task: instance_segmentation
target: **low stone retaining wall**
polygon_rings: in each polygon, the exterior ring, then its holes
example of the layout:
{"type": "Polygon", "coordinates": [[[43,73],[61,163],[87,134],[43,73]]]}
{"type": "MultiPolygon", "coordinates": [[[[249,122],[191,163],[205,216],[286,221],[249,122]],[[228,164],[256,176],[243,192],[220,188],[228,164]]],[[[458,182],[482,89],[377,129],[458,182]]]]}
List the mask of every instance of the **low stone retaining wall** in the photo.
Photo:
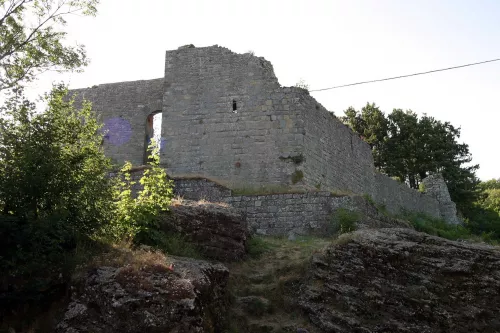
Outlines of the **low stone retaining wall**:
{"type": "MultiPolygon", "coordinates": [[[[324,234],[331,226],[332,216],[338,208],[361,211],[365,213],[367,209],[376,211],[375,207],[368,208],[369,204],[362,197],[340,196],[324,191],[297,193],[242,195],[235,195],[230,189],[204,178],[183,178],[174,180],[174,194],[189,200],[206,200],[212,202],[226,203],[240,210],[244,213],[250,231],[258,234],[271,235],[285,235],[294,234],[298,235],[313,234],[324,234]]],[[[439,218],[438,201],[431,197],[424,197],[434,204],[422,208],[418,205],[414,206],[416,211],[423,212],[439,218]]],[[[142,173],[141,169],[133,173],[132,178],[138,180],[142,173]]],[[[385,206],[390,213],[397,213],[397,207],[385,206]]],[[[374,215],[372,211],[369,215],[374,215]]]]}
{"type": "Polygon", "coordinates": [[[277,235],[286,235],[291,233],[301,235],[326,231],[333,212],[340,207],[353,209],[353,204],[351,198],[347,196],[343,197],[334,197],[328,192],[315,192],[311,193],[275,194],[263,195],[235,196],[226,198],[225,201],[234,207],[239,209],[245,212],[247,223],[251,230],[258,234],[277,235]]]}
{"type": "Polygon", "coordinates": [[[251,195],[233,195],[229,189],[205,179],[175,179],[174,193],[187,199],[192,200],[204,199],[210,201],[227,203],[244,212],[249,229],[254,233],[266,235],[287,235],[291,234],[302,235],[326,232],[332,215],[337,208],[356,209],[352,198],[348,196],[335,196],[328,192],[289,193],[281,194],[251,195]]]}

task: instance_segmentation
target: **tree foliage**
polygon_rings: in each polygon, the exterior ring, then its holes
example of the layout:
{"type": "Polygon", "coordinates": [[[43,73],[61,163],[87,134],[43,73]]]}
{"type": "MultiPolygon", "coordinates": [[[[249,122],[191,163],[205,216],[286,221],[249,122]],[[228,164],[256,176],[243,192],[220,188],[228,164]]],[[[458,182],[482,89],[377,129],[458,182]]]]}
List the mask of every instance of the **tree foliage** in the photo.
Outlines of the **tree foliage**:
{"type": "Polygon", "coordinates": [[[158,229],[158,215],[162,212],[167,211],[173,195],[173,182],[167,178],[165,170],[159,166],[159,153],[157,145],[153,139],[148,148],[150,155],[148,161],[149,167],[145,169],[139,181],[141,186],[137,193],[133,193],[134,186],[137,182],[132,179],[131,172],[132,165],[127,161],[118,176],[119,181],[114,188],[115,201],[114,214],[114,218],[110,227],[112,238],[120,240],[124,239],[141,242],[141,238],[148,238],[154,237],[153,233],[158,229]]]}
{"type": "Polygon", "coordinates": [[[441,122],[432,117],[425,115],[419,118],[415,112],[396,109],[386,116],[374,103],[369,103],[359,111],[351,107],[347,109],[342,120],[356,132],[369,144],[373,151],[375,165],[380,171],[407,183],[410,187],[418,189],[420,182],[432,172],[441,172],[448,185],[452,199],[456,202],[462,211],[467,211],[476,199],[478,194],[476,189],[478,181],[475,172],[479,166],[470,164],[472,158],[467,144],[458,142],[460,135],[460,128],[456,128],[448,122],[441,122]]]}
{"type": "Polygon", "coordinates": [[[362,139],[368,143],[372,149],[373,153],[375,166],[380,170],[381,170],[383,163],[383,151],[385,148],[385,139],[387,134],[389,123],[384,114],[374,103],[367,103],[361,110],[361,112],[356,111],[353,107],[349,107],[345,112],[345,116],[341,119],[362,137],[362,139]]]}
{"type": "Polygon", "coordinates": [[[88,103],[84,103],[81,109],[76,109],[73,105],[73,101],[65,101],[66,88],[58,85],[46,98],[47,108],[45,112],[36,114],[34,105],[19,95],[2,107],[5,117],[0,120],[0,207],[4,215],[35,222],[56,216],[77,231],[89,233],[94,231],[108,219],[109,203],[112,193],[109,189],[110,183],[107,174],[111,164],[104,155],[101,147],[102,137],[100,130],[101,126],[88,103]]]}
{"type": "Polygon", "coordinates": [[[62,71],[73,70],[78,70],[87,64],[87,58],[83,45],[71,46],[64,44],[66,33],[62,30],[66,24],[65,18],[72,14],[95,15],[98,0],[0,0],[0,91],[14,87],[33,80],[42,72],[50,70],[62,71]]]}
{"type": "Polygon", "coordinates": [[[19,93],[2,107],[4,116],[0,121],[0,270],[3,274],[0,279],[0,316],[4,317],[9,310],[23,311],[28,301],[37,304],[48,295],[47,290],[54,290],[70,277],[74,267],[77,248],[82,239],[90,243],[127,240],[155,245],[172,253],[195,255],[194,248],[185,243],[183,238],[177,235],[165,235],[159,231],[158,213],[167,210],[172,196],[172,181],[168,180],[164,169],[159,166],[158,147],[154,146],[149,168],[145,170],[139,182],[142,188],[135,196],[132,192],[133,182],[130,177],[130,162],[122,169],[123,181],[118,177],[110,177],[112,165],[109,158],[105,157],[102,147],[103,133],[100,124],[89,103],[84,103],[80,109],[75,108],[72,100],[66,100],[66,87],[58,86],[46,97],[47,109],[42,113],[36,113],[34,104],[28,101],[19,93]]]}
{"type": "Polygon", "coordinates": [[[64,87],[59,86],[46,96],[47,109],[42,113],[35,113],[35,106],[19,93],[2,107],[4,117],[0,121],[0,268],[2,272],[0,292],[0,316],[6,316],[5,310],[21,310],[31,301],[38,305],[38,300],[50,296],[49,290],[53,290],[70,276],[75,250],[79,239],[93,237],[112,219],[113,205],[112,180],[108,176],[111,162],[104,155],[101,145],[102,139],[101,127],[89,104],[85,103],[80,109],[75,108],[71,100],[67,101],[63,98],[66,92],[64,87]]]}
{"type": "Polygon", "coordinates": [[[481,190],[500,190],[500,178],[498,179],[493,179],[483,182],[482,182],[478,185],[481,190]]]}

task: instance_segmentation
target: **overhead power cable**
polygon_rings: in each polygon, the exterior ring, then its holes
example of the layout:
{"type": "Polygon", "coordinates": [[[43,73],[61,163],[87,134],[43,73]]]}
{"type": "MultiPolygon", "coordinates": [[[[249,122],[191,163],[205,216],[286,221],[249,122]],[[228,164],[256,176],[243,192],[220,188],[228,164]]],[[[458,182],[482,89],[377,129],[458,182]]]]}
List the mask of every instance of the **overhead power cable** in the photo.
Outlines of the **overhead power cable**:
{"type": "Polygon", "coordinates": [[[500,58],[479,62],[462,65],[451,67],[441,69],[431,70],[429,71],[410,74],[393,77],[381,79],[372,80],[342,85],[319,89],[309,90],[310,92],[330,90],[345,87],[359,85],[364,84],[378,82],[391,80],[403,78],[415,76],[427,74],[444,71],[461,68],[466,67],[483,64],[498,61],[500,61],[500,58]]]}

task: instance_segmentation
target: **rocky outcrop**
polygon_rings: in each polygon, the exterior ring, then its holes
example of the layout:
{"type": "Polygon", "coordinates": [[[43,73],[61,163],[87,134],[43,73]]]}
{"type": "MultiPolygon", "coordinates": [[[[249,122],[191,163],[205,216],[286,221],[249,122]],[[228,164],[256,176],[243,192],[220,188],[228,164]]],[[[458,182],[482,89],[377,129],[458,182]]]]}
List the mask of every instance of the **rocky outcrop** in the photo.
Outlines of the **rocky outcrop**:
{"type": "Polygon", "coordinates": [[[394,229],[361,230],[343,236],[321,253],[315,254],[302,286],[299,303],[314,324],[323,332],[455,332],[500,332],[500,251],[492,246],[459,243],[417,232],[411,229],[393,228],[394,229]]]}
{"type": "Polygon", "coordinates": [[[180,258],[169,259],[169,263],[151,263],[143,265],[126,265],[119,268],[106,266],[93,269],[85,279],[81,289],[69,305],[63,319],[56,328],[56,332],[61,333],[93,332],[98,333],[131,332],[216,332],[221,331],[225,316],[226,289],[229,273],[227,268],[221,264],[213,264],[203,261],[180,258]]]}
{"type": "Polygon", "coordinates": [[[160,225],[163,232],[177,232],[183,235],[192,243],[196,245],[198,249],[205,257],[216,260],[225,261],[241,260],[246,254],[246,242],[249,235],[246,223],[244,217],[241,212],[224,204],[220,204],[201,202],[183,200],[181,203],[171,206],[170,212],[162,216],[160,225]]]}

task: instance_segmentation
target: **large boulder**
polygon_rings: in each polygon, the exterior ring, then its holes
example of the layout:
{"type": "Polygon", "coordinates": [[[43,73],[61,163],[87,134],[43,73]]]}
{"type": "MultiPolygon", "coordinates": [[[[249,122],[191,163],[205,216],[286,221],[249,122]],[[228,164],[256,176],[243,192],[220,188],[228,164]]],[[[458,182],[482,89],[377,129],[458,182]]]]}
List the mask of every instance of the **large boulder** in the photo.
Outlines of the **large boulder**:
{"type": "Polygon", "coordinates": [[[459,243],[417,232],[410,229],[394,228],[393,229],[361,230],[341,236],[337,241],[322,252],[314,255],[299,296],[299,304],[316,326],[323,332],[460,332],[500,332],[500,251],[492,246],[459,243]]]}
{"type": "Polygon", "coordinates": [[[217,332],[221,330],[224,323],[227,296],[226,289],[229,273],[227,268],[221,264],[214,264],[203,261],[183,258],[168,258],[169,262],[161,262],[161,257],[138,264],[127,264],[121,267],[102,266],[91,270],[83,282],[79,292],[75,294],[65,313],[64,318],[56,328],[56,332],[62,333],[92,332],[96,333],[141,332],[217,332]]]}
{"type": "Polygon", "coordinates": [[[247,225],[243,214],[239,211],[225,204],[202,202],[183,200],[184,201],[171,206],[170,211],[161,217],[160,227],[165,233],[176,232],[186,237],[189,242],[193,243],[206,258],[223,261],[233,261],[242,259],[246,254],[246,243],[249,235],[247,225]]]}

